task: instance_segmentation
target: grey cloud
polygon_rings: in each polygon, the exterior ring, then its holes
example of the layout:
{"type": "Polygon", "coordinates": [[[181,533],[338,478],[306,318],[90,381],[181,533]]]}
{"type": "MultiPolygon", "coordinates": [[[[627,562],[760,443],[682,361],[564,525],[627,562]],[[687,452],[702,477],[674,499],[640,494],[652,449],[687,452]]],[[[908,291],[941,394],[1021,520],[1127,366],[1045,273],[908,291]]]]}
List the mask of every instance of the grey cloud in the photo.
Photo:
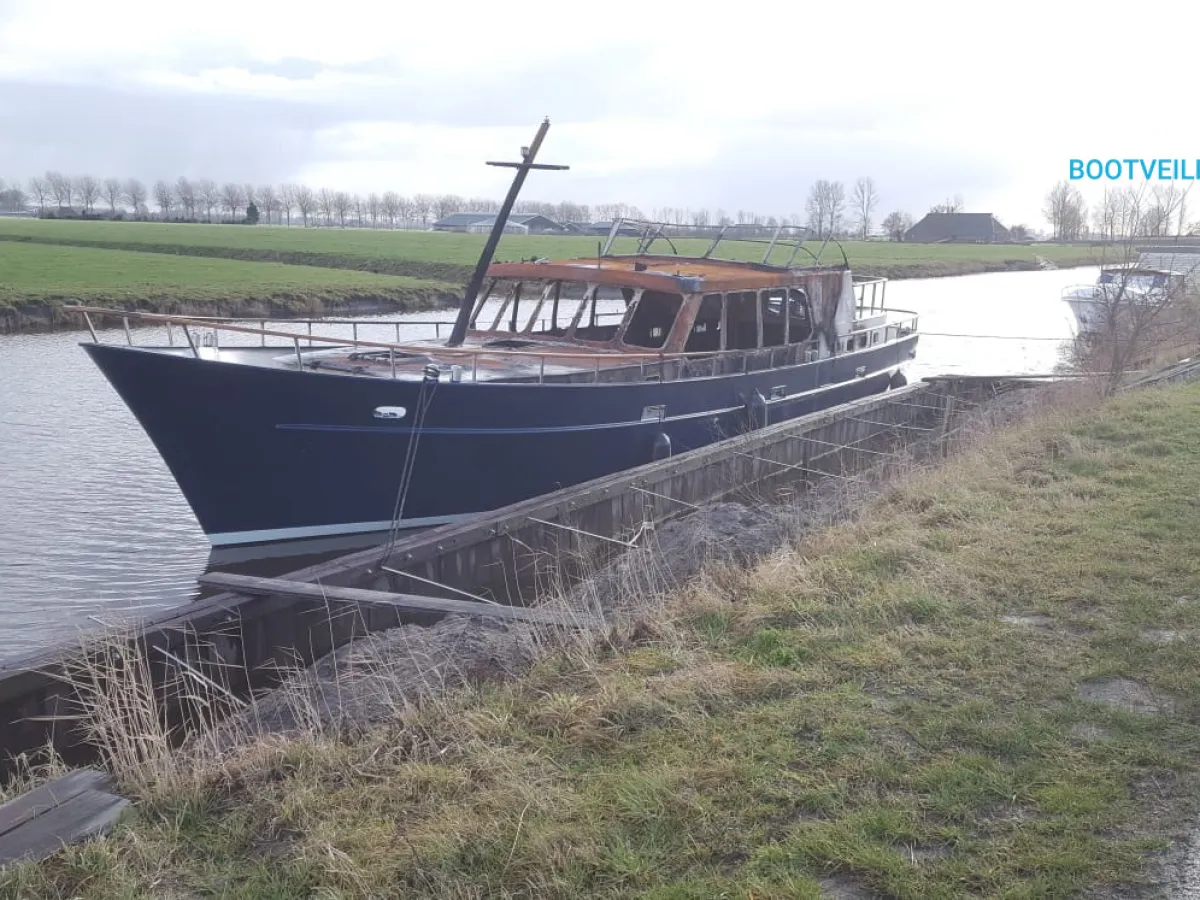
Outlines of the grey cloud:
{"type": "Polygon", "coordinates": [[[0,107],[0,166],[14,175],[32,175],[56,168],[66,173],[141,177],[145,180],[176,177],[181,174],[244,181],[274,179],[303,166],[310,152],[308,135],[314,128],[337,120],[331,111],[317,106],[211,96],[124,92],[100,87],[9,84],[3,86],[5,101],[0,107]]]}
{"type": "MultiPolygon", "coordinates": [[[[632,86],[618,78],[597,78],[590,69],[541,68],[509,79],[450,83],[429,82],[378,64],[364,64],[357,69],[396,76],[403,84],[346,88],[338,97],[304,101],[193,93],[171,89],[114,85],[112,73],[96,72],[90,82],[71,85],[0,81],[0,170],[20,176],[56,168],[64,171],[126,174],[151,179],[186,173],[231,180],[281,180],[313,163],[345,158],[336,145],[316,140],[319,130],[363,119],[474,128],[513,126],[534,128],[545,114],[557,123],[590,122],[620,112],[632,86]]],[[[293,77],[308,77],[320,70],[305,60],[287,60],[271,67],[255,66],[250,71],[268,71],[293,77]]],[[[241,63],[233,58],[186,58],[181,70],[194,74],[207,67],[241,63]]],[[[652,115],[664,98],[653,93],[637,106],[642,113],[652,115]]],[[[379,157],[404,159],[405,147],[380,147],[379,157]]]]}
{"type": "MultiPolygon", "coordinates": [[[[378,59],[341,69],[395,78],[399,84],[348,88],[336,98],[303,102],[115,86],[110,73],[76,86],[0,82],[0,175],[19,178],[56,168],[67,173],[172,180],[182,174],[243,182],[280,182],[313,165],[347,160],[346,149],[317,135],[323,130],[363,119],[477,128],[504,126],[533,129],[545,114],[557,125],[595,122],[614,117],[674,118],[678,84],[642,83],[635,67],[597,67],[582,60],[578,65],[550,63],[504,79],[430,80],[378,59]]],[[[696,141],[719,140],[728,147],[715,161],[607,178],[589,178],[572,171],[527,187],[526,196],[589,202],[624,201],[643,207],[682,206],[753,210],[768,214],[802,213],[809,186],[820,177],[851,182],[860,175],[872,175],[882,194],[881,206],[919,212],[948,193],[979,194],[1001,184],[1004,167],[987,161],[974,164],[936,146],[904,147],[871,134],[871,130],[893,125],[913,110],[882,102],[871,104],[841,104],[749,125],[746,136],[713,134],[714,125],[701,119],[692,123],[696,141]]],[[[250,66],[227,55],[186,56],[179,67],[186,73],[230,64],[292,78],[311,78],[322,69],[302,58],[250,66]]],[[[403,161],[421,149],[393,142],[354,151],[354,158],[403,161]]],[[[633,129],[613,133],[610,140],[627,143],[635,153],[644,137],[633,129]]],[[[462,192],[450,182],[443,190],[462,192]]]]}

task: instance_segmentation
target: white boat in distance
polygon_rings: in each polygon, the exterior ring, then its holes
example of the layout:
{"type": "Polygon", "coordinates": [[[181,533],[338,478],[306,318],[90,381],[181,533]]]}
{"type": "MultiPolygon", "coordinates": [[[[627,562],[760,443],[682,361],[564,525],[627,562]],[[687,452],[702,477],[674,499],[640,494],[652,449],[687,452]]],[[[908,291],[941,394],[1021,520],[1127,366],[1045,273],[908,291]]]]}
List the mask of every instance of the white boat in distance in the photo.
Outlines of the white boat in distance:
{"type": "Polygon", "coordinates": [[[1068,304],[1076,321],[1078,333],[1083,336],[1100,334],[1106,329],[1110,312],[1124,307],[1141,306],[1159,306],[1182,295],[1188,284],[1187,273],[1167,268],[1161,268],[1134,263],[1122,265],[1103,267],[1096,282],[1090,285],[1077,285],[1066,288],[1062,293],[1062,300],[1068,304]]]}

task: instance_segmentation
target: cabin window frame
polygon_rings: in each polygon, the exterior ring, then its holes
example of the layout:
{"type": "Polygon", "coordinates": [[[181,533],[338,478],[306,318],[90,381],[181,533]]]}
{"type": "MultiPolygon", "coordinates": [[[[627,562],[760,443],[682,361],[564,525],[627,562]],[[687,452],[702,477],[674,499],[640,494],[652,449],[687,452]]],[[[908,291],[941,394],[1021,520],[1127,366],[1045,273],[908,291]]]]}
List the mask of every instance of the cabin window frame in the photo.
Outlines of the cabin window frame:
{"type": "Polygon", "coordinates": [[[485,290],[481,291],[475,302],[469,322],[470,328],[476,328],[479,317],[482,313],[484,305],[491,296],[497,284],[501,279],[493,277],[489,282],[485,290]]]}
{"type": "Polygon", "coordinates": [[[637,351],[656,350],[660,352],[664,351],[679,326],[682,313],[690,297],[695,295],[680,292],[660,291],[644,288],[637,288],[634,297],[630,302],[622,321],[620,328],[612,343],[628,349],[637,351]],[[661,344],[656,347],[647,347],[640,345],[627,343],[626,339],[629,329],[648,290],[654,294],[670,297],[679,297],[679,304],[674,316],[671,326],[667,327],[661,344]]]}
{"type": "Polygon", "coordinates": [[[713,291],[708,292],[685,295],[684,304],[681,308],[680,313],[689,302],[696,302],[696,314],[687,333],[683,342],[683,353],[723,353],[725,340],[724,330],[725,308],[725,292],[713,291]],[[714,322],[719,338],[718,345],[715,349],[707,350],[687,350],[688,346],[697,333],[694,329],[702,322],[714,322]],[[706,318],[702,320],[701,315],[705,310],[705,304],[714,298],[720,303],[719,314],[715,320],[706,318]]]}
{"type": "Polygon", "coordinates": [[[485,331],[494,332],[500,331],[500,326],[503,321],[510,304],[515,300],[519,301],[521,290],[524,284],[520,279],[514,282],[513,288],[506,293],[505,298],[492,323],[485,331]]]}
{"type": "Polygon", "coordinates": [[[732,290],[724,293],[723,312],[723,332],[727,335],[733,331],[740,342],[741,326],[746,322],[740,314],[737,319],[738,329],[729,328],[730,299],[737,301],[739,313],[744,313],[744,307],[748,302],[752,303],[755,311],[755,338],[752,346],[741,346],[730,348],[728,342],[727,337],[722,349],[727,350],[731,349],[740,352],[750,352],[761,348],[762,340],[761,325],[761,302],[758,290],[732,290]]]}
{"type": "MultiPolygon", "coordinates": [[[[540,314],[545,305],[546,300],[552,288],[561,284],[561,280],[548,281],[544,283],[539,295],[537,302],[534,306],[528,320],[519,331],[520,334],[532,334],[540,314]]],[[[516,316],[514,310],[514,320],[516,316]]]]}
{"type": "Polygon", "coordinates": [[[758,293],[757,311],[758,327],[758,349],[763,349],[768,347],[765,342],[765,320],[768,304],[775,299],[779,300],[780,313],[784,326],[782,341],[777,344],[770,344],[771,348],[788,345],[789,298],[789,288],[781,286],[760,289],[758,293]],[[778,294],[778,297],[773,297],[772,294],[778,294]]]}
{"type": "Polygon", "coordinates": [[[574,284],[583,284],[585,288],[582,296],[579,300],[579,304],[573,315],[570,324],[565,328],[564,339],[569,341],[575,339],[575,333],[582,318],[599,285],[594,282],[570,282],[574,284]]]}

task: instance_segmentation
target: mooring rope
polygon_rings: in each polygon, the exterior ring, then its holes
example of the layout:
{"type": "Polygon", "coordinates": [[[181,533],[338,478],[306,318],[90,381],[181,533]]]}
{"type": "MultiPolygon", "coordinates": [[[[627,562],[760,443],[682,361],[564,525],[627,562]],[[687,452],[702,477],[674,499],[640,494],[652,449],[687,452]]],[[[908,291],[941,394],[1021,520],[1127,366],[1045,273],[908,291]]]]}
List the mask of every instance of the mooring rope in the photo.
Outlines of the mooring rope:
{"type": "Polygon", "coordinates": [[[416,454],[423,428],[426,413],[431,403],[438,384],[440,373],[436,365],[430,364],[425,367],[413,422],[412,435],[407,450],[398,488],[389,534],[389,538],[380,560],[380,564],[387,560],[393,550],[399,533],[403,510],[415,465],[416,454]]]}

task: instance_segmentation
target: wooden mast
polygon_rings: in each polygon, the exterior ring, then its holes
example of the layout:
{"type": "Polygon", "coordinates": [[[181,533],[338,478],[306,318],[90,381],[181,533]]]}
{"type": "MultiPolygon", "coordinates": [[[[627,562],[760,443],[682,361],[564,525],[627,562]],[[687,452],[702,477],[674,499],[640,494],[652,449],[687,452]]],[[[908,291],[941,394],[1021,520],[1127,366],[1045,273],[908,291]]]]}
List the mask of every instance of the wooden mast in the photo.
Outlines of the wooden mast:
{"type": "Polygon", "coordinates": [[[507,196],[498,214],[492,231],[484,248],[468,286],[452,332],[446,346],[453,347],[460,346],[465,337],[469,322],[476,300],[513,206],[528,173],[531,169],[556,170],[565,170],[570,167],[563,165],[535,164],[534,160],[550,124],[547,117],[540,126],[531,145],[521,151],[523,159],[519,162],[486,162],[491,166],[515,168],[517,171],[507,196]]]}

